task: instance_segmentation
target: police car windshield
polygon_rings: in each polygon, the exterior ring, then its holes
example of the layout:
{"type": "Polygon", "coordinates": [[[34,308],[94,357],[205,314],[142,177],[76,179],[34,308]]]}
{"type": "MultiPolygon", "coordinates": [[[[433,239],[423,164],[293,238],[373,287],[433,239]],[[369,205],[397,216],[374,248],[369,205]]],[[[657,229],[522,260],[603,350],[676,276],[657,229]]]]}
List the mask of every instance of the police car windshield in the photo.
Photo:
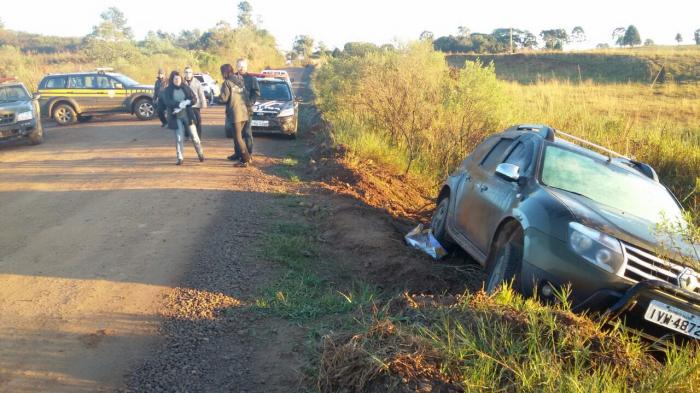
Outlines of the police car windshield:
{"type": "Polygon", "coordinates": [[[262,100],[290,101],[292,100],[291,92],[286,82],[268,81],[259,81],[260,95],[262,100]]]}
{"type": "Polygon", "coordinates": [[[5,87],[0,87],[0,102],[4,102],[25,101],[30,99],[30,98],[26,91],[20,86],[7,86],[5,87]]]}
{"type": "Polygon", "coordinates": [[[140,84],[136,81],[124,75],[120,74],[112,74],[112,76],[125,86],[135,86],[140,84]]]}

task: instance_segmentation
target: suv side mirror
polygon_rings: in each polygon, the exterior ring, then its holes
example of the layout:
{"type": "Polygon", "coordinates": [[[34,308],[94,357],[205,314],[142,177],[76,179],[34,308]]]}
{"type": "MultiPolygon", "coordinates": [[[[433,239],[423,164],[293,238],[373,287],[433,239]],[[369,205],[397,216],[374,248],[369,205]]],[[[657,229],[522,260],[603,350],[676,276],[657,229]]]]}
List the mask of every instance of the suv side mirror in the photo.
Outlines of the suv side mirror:
{"type": "Polygon", "coordinates": [[[497,166],[496,171],[496,175],[497,175],[505,180],[512,182],[517,182],[520,178],[519,170],[520,168],[516,165],[508,163],[502,163],[497,166]]]}
{"type": "Polygon", "coordinates": [[[35,100],[39,100],[41,98],[41,94],[39,93],[34,93],[32,97],[34,101],[35,100]]]}

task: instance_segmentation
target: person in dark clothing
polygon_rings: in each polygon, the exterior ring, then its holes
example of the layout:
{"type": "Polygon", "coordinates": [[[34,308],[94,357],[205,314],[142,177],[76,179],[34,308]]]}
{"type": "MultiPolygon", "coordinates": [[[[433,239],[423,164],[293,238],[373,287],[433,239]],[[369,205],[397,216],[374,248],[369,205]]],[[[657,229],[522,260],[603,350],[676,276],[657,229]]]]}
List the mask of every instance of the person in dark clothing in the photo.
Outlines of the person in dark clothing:
{"type": "Polygon", "coordinates": [[[197,102],[191,106],[194,114],[194,119],[200,141],[203,139],[202,126],[201,109],[207,108],[207,103],[201,83],[194,76],[193,70],[191,66],[187,66],[184,70],[184,82],[193,92],[197,97],[197,102]]]}
{"type": "Polygon", "coordinates": [[[163,99],[167,108],[168,120],[169,128],[175,130],[176,142],[177,165],[181,165],[184,159],[183,152],[184,148],[185,130],[189,129],[195,149],[199,158],[200,162],[204,162],[204,155],[194,122],[194,117],[192,105],[196,103],[198,98],[189,87],[185,84],[179,72],[173,71],[170,76],[168,86],[163,93],[163,99]]]}
{"type": "Polygon", "coordinates": [[[154,91],[153,95],[154,105],[156,109],[157,114],[161,122],[161,127],[164,127],[168,124],[166,114],[166,107],[162,99],[162,93],[167,86],[167,81],[165,78],[165,72],[161,67],[158,71],[157,78],[154,85],[154,91]]]}
{"type": "MultiPolygon", "coordinates": [[[[246,59],[239,59],[237,62],[237,70],[236,74],[242,77],[244,81],[247,94],[247,100],[246,104],[250,117],[252,117],[253,109],[254,104],[260,96],[260,88],[256,77],[248,73],[248,65],[246,59]]],[[[252,161],[254,144],[251,118],[245,124],[242,135],[247,149],[252,161]]],[[[240,159],[240,151],[234,151],[234,154],[228,157],[229,160],[235,161],[240,159]]]]}
{"type": "Polygon", "coordinates": [[[236,162],[236,166],[247,167],[250,161],[250,155],[243,139],[242,134],[245,124],[250,118],[247,106],[247,94],[242,76],[236,74],[230,64],[225,64],[220,67],[224,81],[221,88],[220,101],[226,105],[226,122],[225,127],[234,131],[234,152],[240,152],[240,160],[236,162]]]}

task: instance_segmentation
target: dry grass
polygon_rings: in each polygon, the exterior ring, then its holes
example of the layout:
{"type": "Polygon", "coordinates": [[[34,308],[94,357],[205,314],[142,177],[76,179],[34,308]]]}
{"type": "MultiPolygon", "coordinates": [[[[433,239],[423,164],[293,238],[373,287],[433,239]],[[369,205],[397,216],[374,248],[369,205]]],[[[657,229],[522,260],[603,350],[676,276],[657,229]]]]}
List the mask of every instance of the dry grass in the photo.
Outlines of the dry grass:
{"type": "Polygon", "coordinates": [[[661,391],[693,392],[700,381],[700,364],[697,358],[697,348],[674,349],[665,354],[667,361],[661,362],[645,351],[645,345],[617,328],[606,328],[586,317],[573,314],[563,306],[548,307],[531,300],[524,300],[507,288],[492,296],[480,293],[449,298],[403,295],[372,315],[371,319],[359,332],[324,337],[317,388],[322,392],[610,392],[630,391],[655,392],[661,391]]]}

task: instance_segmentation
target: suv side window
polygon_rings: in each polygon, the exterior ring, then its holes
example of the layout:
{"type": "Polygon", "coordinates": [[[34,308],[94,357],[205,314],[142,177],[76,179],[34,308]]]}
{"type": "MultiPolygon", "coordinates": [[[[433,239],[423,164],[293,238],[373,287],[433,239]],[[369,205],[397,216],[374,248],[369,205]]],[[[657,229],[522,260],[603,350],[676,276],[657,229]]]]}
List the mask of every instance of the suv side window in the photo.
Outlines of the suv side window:
{"type": "Polygon", "coordinates": [[[51,77],[46,80],[44,87],[47,89],[61,89],[66,88],[66,78],[64,77],[51,77]]]}
{"type": "Polygon", "coordinates": [[[517,143],[515,147],[509,154],[503,162],[512,164],[518,166],[521,174],[526,173],[528,170],[531,162],[532,150],[530,145],[527,141],[523,142],[522,141],[517,143]]]}
{"type": "Polygon", "coordinates": [[[502,139],[494,146],[481,163],[481,166],[486,170],[494,169],[498,163],[500,163],[503,156],[507,149],[512,145],[514,139],[506,139],[502,139]]]}
{"type": "Polygon", "coordinates": [[[70,76],[68,79],[68,84],[69,88],[71,88],[82,89],[86,87],[85,84],[85,76],[81,75],[77,75],[79,76],[70,76]]]}
{"type": "Polygon", "coordinates": [[[107,76],[103,75],[99,75],[95,77],[95,88],[100,89],[114,89],[117,82],[113,79],[107,76]]]}

